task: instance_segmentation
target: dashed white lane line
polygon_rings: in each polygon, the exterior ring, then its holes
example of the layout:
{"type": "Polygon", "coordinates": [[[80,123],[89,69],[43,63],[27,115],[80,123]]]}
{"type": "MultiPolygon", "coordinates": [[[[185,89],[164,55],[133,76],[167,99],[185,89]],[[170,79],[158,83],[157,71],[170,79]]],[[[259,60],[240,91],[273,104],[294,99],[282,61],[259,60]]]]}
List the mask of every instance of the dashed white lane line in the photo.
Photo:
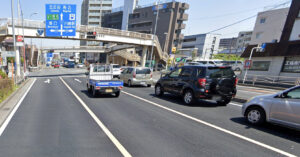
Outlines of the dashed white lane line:
{"type": "Polygon", "coordinates": [[[249,142],[257,145],[270,150],[286,156],[293,157],[297,157],[294,155],[284,151],[268,145],[241,135],[228,130],[212,124],[196,118],[180,112],[169,108],[151,101],[145,99],[132,94],[127,92],[121,91],[125,94],[141,100],[148,103],[158,107],[174,113],[189,119],[197,122],[215,129],[225,133],[236,137],[249,142]]]}
{"type": "Polygon", "coordinates": [[[20,105],[23,101],[26,96],[34,84],[36,80],[36,77],[25,93],[18,102],[17,104],[6,119],[5,121],[0,128],[0,136],[2,135],[7,126],[14,115],[18,109],[20,105]]]}
{"type": "Polygon", "coordinates": [[[229,105],[241,107],[243,106],[241,104],[231,103],[233,102],[229,103],[229,105]]]}
{"type": "Polygon", "coordinates": [[[84,102],[71,88],[61,77],[59,77],[60,79],[69,90],[76,98],[81,104],[90,115],[109,138],[122,154],[125,157],[131,157],[131,155],[125,148],[115,137],[101,121],[94,113],[84,102]]]}
{"type": "Polygon", "coordinates": [[[74,80],[80,83],[82,82],[80,80],[75,78],[74,80]]]}

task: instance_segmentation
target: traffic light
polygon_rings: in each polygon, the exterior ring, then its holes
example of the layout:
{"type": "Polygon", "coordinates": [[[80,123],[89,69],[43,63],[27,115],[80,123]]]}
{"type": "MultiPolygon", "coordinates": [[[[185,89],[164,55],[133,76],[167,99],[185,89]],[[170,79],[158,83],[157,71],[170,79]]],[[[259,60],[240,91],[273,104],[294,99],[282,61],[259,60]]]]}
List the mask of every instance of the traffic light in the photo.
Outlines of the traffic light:
{"type": "Polygon", "coordinates": [[[97,34],[97,32],[87,32],[87,39],[95,39],[97,34]]]}

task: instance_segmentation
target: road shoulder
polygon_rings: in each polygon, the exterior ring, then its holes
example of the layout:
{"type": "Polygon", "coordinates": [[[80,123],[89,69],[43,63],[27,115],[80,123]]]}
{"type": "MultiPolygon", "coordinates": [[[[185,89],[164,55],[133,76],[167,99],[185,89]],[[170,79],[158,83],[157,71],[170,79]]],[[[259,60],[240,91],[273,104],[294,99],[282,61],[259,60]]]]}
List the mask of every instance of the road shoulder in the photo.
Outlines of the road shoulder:
{"type": "Polygon", "coordinates": [[[29,79],[22,84],[21,84],[19,88],[14,92],[4,101],[0,104],[0,126],[2,126],[2,125],[5,121],[9,115],[18,103],[19,101],[26,92],[28,88],[29,88],[34,81],[36,79],[29,79]]]}

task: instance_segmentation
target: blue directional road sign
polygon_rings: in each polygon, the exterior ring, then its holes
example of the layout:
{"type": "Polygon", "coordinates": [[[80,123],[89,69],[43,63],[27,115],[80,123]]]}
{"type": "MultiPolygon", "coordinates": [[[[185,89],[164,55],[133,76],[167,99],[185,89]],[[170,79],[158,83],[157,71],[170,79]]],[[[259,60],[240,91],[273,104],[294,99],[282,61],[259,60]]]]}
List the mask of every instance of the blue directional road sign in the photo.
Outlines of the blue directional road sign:
{"type": "Polygon", "coordinates": [[[65,36],[75,36],[76,34],[76,5],[72,4],[46,4],[46,36],[50,37],[65,36]]]}

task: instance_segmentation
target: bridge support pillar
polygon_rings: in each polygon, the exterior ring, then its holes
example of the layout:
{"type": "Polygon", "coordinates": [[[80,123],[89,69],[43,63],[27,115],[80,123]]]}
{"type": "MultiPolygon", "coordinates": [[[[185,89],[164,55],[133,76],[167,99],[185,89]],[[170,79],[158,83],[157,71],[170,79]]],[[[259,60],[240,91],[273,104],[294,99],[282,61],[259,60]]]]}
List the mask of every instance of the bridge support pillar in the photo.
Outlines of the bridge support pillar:
{"type": "Polygon", "coordinates": [[[147,46],[143,46],[142,54],[140,64],[141,62],[141,67],[145,67],[146,61],[147,52],[148,48],[147,46]]]}

